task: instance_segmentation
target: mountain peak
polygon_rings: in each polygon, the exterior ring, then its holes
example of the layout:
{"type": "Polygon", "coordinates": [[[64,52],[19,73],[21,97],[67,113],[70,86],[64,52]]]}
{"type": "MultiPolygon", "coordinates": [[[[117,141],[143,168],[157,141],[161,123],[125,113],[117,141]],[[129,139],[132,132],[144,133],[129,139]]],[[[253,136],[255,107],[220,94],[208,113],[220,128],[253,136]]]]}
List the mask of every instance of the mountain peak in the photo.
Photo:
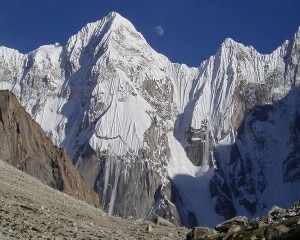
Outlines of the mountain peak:
{"type": "Polygon", "coordinates": [[[86,62],[80,61],[80,57],[83,54],[90,54],[91,58],[86,59],[97,59],[105,53],[106,53],[112,58],[118,59],[118,61],[123,61],[128,63],[130,56],[132,56],[134,52],[138,53],[148,47],[147,43],[143,36],[138,32],[130,21],[115,12],[112,12],[103,18],[95,22],[89,23],[85,26],[76,34],[69,39],[66,46],[67,51],[73,66],[73,70],[76,71],[84,64],[89,64],[86,62]],[[121,55],[123,58],[119,59],[121,55]],[[135,49],[140,49],[140,51],[135,49]]]}
{"type": "Polygon", "coordinates": [[[103,37],[104,34],[110,32],[118,30],[123,31],[126,29],[132,32],[136,32],[136,30],[132,23],[128,20],[116,12],[110,12],[108,15],[101,19],[97,21],[89,23],[85,26],[75,35],[70,38],[78,38],[84,39],[88,42],[91,38],[95,38],[95,35],[101,37],[97,40],[101,41],[103,37]]]}
{"type": "Polygon", "coordinates": [[[225,41],[220,45],[223,47],[232,47],[241,46],[245,46],[242,44],[237,42],[231,38],[226,38],[225,41]]]}
{"type": "Polygon", "coordinates": [[[114,18],[118,16],[120,16],[120,14],[114,11],[113,11],[111,12],[106,16],[114,17],[112,18],[114,18]]]}
{"type": "Polygon", "coordinates": [[[238,46],[242,45],[243,46],[242,44],[236,42],[231,38],[226,38],[222,44],[221,45],[218,51],[217,52],[217,56],[218,54],[229,53],[237,49],[238,47],[238,46]]]}
{"type": "MultiPolygon", "coordinates": [[[[129,20],[122,16],[118,13],[113,11],[114,12],[110,12],[105,18],[104,16],[104,20],[110,22],[112,27],[119,27],[121,25],[125,26],[136,29],[135,28],[131,22],[129,20]]],[[[102,19],[98,21],[98,22],[102,22],[102,19]]]]}
{"type": "Polygon", "coordinates": [[[109,18],[113,20],[116,19],[126,19],[123,17],[118,13],[114,11],[110,12],[106,17],[107,18],[109,18]]]}

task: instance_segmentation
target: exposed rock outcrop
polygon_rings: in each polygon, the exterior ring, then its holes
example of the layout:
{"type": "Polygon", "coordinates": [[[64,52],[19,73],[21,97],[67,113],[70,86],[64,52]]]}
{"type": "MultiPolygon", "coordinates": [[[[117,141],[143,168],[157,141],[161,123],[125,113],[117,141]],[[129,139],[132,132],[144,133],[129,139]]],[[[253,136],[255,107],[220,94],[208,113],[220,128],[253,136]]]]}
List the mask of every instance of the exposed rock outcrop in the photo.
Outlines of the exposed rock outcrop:
{"type": "Polygon", "coordinates": [[[98,198],[96,194],[89,186],[81,174],[75,168],[63,149],[56,147],[46,135],[41,128],[31,117],[20,104],[15,96],[8,91],[0,91],[0,158],[5,161],[27,173],[39,179],[44,183],[54,188],[64,192],[79,199],[83,200],[95,206],[99,206],[98,198]]]}
{"type": "Polygon", "coordinates": [[[186,240],[201,239],[213,238],[217,236],[218,234],[219,233],[215,230],[210,228],[202,227],[194,227],[186,236],[186,240]]]}
{"type": "Polygon", "coordinates": [[[220,239],[224,240],[229,239],[241,239],[245,240],[264,239],[268,240],[285,239],[298,239],[300,236],[300,216],[299,203],[296,203],[286,210],[278,207],[279,206],[273,206],[270,210],[267,215],[262,217],[253,219],[249,219],[243,216],[235,217],[217,225],[215,229],[200,227],[196,227],[191,230],[186,236],[186,240],[201,239],[220,239]]]}
{"type": "Polygon", "coordinates": [[[243,216],[238,216],[219,224],[214,228],[218,231],[221,232],[225,232],[225,233],[229,231],[232,226],[238,226],[242,228],[247,228],[249,226],[247,218],[243,216]]]}

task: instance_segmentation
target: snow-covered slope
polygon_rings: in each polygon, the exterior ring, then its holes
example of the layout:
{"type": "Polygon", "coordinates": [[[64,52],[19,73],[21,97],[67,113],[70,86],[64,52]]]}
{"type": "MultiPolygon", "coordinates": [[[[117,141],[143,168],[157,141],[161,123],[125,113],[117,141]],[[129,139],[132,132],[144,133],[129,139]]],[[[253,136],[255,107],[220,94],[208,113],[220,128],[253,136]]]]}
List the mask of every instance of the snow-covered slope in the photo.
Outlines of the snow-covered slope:
{"type": "Polygon", "coordinates": [[[183,223],[188,226],[201,224],[212,226],[223,220],[236,214],[259,215],[275,203],[286,207],[300,198],[299,185],[300,176],[299,163],[299,100],[298,88],[300,80],[298,68],[299,62],[300,29],[292,40],[285,43],[269,55],[263,55],[252,49],[227,38],[216,54],[196,68],[190,68],[185,65],[171,63],[166,57],[154,51],[130,22],[114,12],[100,20],[84,27],[63,46],[58,44],[43,46],[25,55],[11,49],[0,47],[0,89],[12,89],[26,109],[58,146],[64,147],[76,165],[99,194],[103,206],[109,213],[127,217],[142,218],[157,213],[178,224],[174,203],[183,223]],[[278,191],[283,198],[274,198],[278,191]]]}

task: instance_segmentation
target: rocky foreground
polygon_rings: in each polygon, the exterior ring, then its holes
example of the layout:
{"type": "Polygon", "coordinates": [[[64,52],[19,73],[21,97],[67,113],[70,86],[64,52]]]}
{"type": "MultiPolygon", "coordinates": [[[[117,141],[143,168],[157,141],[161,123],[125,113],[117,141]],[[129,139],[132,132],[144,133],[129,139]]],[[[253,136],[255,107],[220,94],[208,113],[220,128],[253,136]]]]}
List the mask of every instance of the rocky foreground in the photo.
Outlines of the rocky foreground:
{"type": "Polygon", "coordinates": [[[168,226],[162,223],[162,225],[140,221],[131,221],[109,216],[98,208],[95,208],[82,201],[77,200],[69,196],[43,184],[36,179],[0,160],[0,239],[77,239],[180,239],[185,239],[187,229],[168,226]]]}
{"type": "Polygon", "coordinates": [[[267,216],[250,220],[245,217],[236,217],[220,224],[214,229],[198,227],[190,231],[184,228],[174,226],[166,221],[162,220],[155,223],[151,223],[142,221],[133,221],[109,216],[101,210],[69,196],[45,185],[36,179],[17,169],[7,163],[0,160],[0,239],[117,239],[212,239],[267,239],[300,239],[300,204],[296,203],[291,208],[287,210],[277,207],[273,207],[269,212],[267,216]]]}
{"type": "Polygon", "coordinates": [[[193,230],[188,233],[186,238],[187,240],[198,239],[247,239],[251,240],[260,239],[270,240],[283,239],[300,239],[300,203],[295,203],[291,208],[286,210],[281,208],[277,206],[272,207],[267,216],[264,216],[260,218],[250,219],[243,216],[238,216],[224,222],[216,226],[215,229],[200,227],[193,228],[193,230]]]}

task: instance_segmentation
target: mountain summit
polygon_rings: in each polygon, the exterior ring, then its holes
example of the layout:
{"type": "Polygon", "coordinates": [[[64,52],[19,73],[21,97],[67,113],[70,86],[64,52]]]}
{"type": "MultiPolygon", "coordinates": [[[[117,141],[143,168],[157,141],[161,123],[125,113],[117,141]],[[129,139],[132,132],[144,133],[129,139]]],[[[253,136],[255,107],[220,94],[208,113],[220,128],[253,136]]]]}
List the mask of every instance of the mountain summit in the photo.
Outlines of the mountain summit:
{"type": "Polygon", "coordinates": [[[86,178],[91,186],[98,192],[102,206],[110,214],[129,217],[150,219],[158,214],[174,223],[188,226],[203,225],[213,226],[225,219],[236,215],[257,216],[263,214],[274,204],[287,207],[300,198],[299,141],[299,34],[270,54],[262,55],[252,47],[247,47],[230,39],[225,41],[215,55],[194,68],[172,63],[164,56],[154,51],[130,22],[115,12],[98,21],[87,25],[68,40],[66,46],[54,45],[43,46],[34,51],[24,55],[15,50],[0,46],[0,88],[13,91],[24,107],[41,126],[54,143],[66,149],[73,162],[86,178]]]}

